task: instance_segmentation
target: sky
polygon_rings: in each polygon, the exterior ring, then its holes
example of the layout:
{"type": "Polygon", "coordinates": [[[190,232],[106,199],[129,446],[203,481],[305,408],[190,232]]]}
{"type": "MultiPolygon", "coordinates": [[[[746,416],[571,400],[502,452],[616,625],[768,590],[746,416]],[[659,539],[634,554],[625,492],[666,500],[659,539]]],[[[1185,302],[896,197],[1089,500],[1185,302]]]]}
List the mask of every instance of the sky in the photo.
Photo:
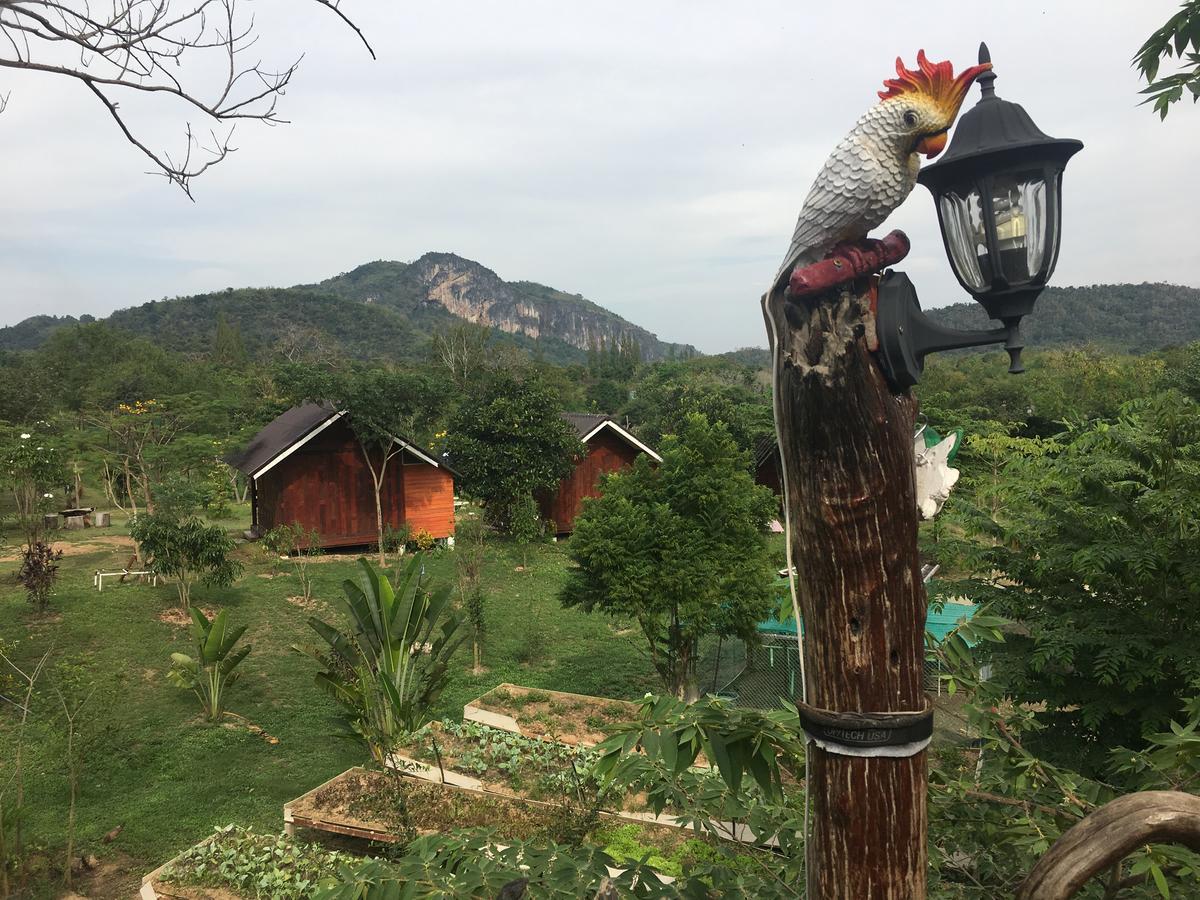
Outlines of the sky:
{"type": "MultiPolygon", "coordinates": [[[[157,177],[84,86],[52,76],[0,69],[0,95],[10,99],[0,118],[0,326],[37,314],[97,315],[150,300],[233,287],[289,285],[317,281],[375,259],[413,260],[428,251],[452,251],[490,267],[506,280],[531,280],[584,296],[669,340],[691,343],[707,353],[767,344],[757,300],[782,260],[804,195],[830,151],[871,103],[899,54],[913,67],[918,48],[961,69],[975,62],[980,39],[991,47],[999,96],[1022,104],[1044,132],[1085,142],[1065,173],[1062,250],[1053,285],[1161,281],[1200,286],[1200,245],[1193,232],[1200,177],[1200,108],[1184,100],[1162,123],[1140,101],[1131,55],[1177,8],[1176,0],[1055,2],[712,2],[596,3],[343,0],[379,55],[377,61],[323,8],[297,0],[254,0],[260,54],[268,64],[305,57],[279,108],[287,126],[239,125],[233,155],[194,183],[194,202],[157,177]]],[[[927,308],[969,299],[949,272],[929,192],[919,186],[882,229],[904,228],[914,247],[904,264],[927,308]]],[[[157,147],[178,149],[189,113],[176,104],[129,98],[124,107],[141,136],[157,147]]],[[[213,84],[204,62],[189,72],[201,86],[213,84]]]]}

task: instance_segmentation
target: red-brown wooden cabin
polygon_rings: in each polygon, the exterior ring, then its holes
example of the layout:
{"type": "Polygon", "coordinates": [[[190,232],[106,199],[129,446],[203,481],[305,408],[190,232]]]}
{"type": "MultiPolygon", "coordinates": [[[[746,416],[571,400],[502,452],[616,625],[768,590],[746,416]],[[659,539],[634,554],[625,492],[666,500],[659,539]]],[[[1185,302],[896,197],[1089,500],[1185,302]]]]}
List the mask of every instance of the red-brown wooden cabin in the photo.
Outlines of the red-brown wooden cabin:
{"type": "Polygon", "coordinates": [[[656,462],[661,462],[661,456],[605,414],[562,413],[563,417],[574,427],[580,440],[587,448],[587,453],[576,460],[573,472],[562,480],[556,493],[540,498],[541,515],[553,523],[557,534],[562,535],[571,533],[583,499],[600,495],[599,480],[602,475],[631,466],[639,454],[647,454],[656,462]]]}
{"type": "MultiPolygon", "coordinates": [[[[322,548],[357,546],[377,543],[374,485],[359,444],[341,412],[322,404],[308,403],[286,411],[262,429],[243,452],[227,460],[249,478],[253,532],[259,536],[279,525],[297,524],[306,532],[317,531],[322,548]]],[[[407,523],[413,534],[423,529],[442,539],[454,533],[454,487],[452,470],[403,437],[394,437],[401,452],[388,462],[381,500],[385,525],[398,528],[407,523]]]]}

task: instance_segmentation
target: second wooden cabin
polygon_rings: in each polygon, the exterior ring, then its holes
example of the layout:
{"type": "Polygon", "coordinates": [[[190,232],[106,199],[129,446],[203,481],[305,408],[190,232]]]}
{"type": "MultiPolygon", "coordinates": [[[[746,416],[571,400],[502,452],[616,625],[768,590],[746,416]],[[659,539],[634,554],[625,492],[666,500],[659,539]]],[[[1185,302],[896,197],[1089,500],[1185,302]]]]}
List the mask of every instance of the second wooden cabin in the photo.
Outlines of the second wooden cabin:
{"type": "MultiPolygon", "coordinates": [[[[297,524],[307,533],[315,531],[323,548],[369,545],[377,542],[374,484],[359,444],[342,412],[324,404],[307,403],[284,412],[260,431],[243,452],[227,460],[249,478],[253,533],[260,536],[276,526],[297,524]]],[[[398,529],[407,525],[413,534],[423,530],[440,539],[454,534],[454,474],[445,464],[402,436],[393,437],[400,452],[388,462],[381,500],[385,525],[398,529]]]]}
{"type": "Polygon", "coordinates": [[[542,517],[553,523],[556,533],[562,535],[571,533],[584,498],[600,496],[599,481],[601,476],[631,466],[640,454],[646,454],[656,462],[661,462],[661,456],[605,414],[562,413],[563,418],[573,426],[580,440],[586,446],[586,453],[576,459],[572,473],[562,480],[557,491],[540,498],[540,510],[542,517]]]}

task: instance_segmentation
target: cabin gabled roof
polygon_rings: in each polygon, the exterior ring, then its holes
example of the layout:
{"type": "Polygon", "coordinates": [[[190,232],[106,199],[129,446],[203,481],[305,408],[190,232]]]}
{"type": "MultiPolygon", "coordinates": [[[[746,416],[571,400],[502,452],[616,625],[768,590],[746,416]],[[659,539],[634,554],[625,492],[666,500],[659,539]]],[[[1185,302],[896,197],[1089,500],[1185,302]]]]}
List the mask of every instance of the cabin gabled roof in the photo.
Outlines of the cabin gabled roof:
{"type": "Polygon", "coordinates": [[[580,441],[586,444],[595,436],[606,429],[612,431],[629,445],[645,453],[658,463],[662,461],[661,456],[606,414],[573,413],[565,412],[560,416],[573,426],[580,441]]]}
{"type": "MultiPolygon", "coordinates": [[[[284,412],[265,426],[242,452],[226,457],[225,462],[252,478],[258,478],[343,417],[345,413],[328,404],[307,402],[284,412]]],[[[393,440],[405,450],[434,467],[447,469],[453,474],[453,470],[403,437],[395,436],[393,440]]]]}
{"type": "Polygon", "coordinates": [[[778,456],[778,445],[776,436],[773,434],[761,436],[755,441],[753,449],[753,459],[756,470],[765,464],[778,456]]]}

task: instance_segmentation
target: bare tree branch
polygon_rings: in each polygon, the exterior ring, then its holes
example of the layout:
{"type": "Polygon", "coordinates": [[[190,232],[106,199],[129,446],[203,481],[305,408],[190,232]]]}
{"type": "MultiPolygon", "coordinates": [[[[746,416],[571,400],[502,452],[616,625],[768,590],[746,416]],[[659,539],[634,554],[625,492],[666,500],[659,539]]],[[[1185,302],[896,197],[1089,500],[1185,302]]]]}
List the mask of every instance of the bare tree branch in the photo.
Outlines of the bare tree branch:
{"type": "MultiPolygon", "coordinates": [[[[83,83],[107,110],[126,139],[154,164],[156,172],[191,196],[191,180],[229,156],[232,129],[222,137],[210,128],[211,143],[198,143],[190,120],[185,125],[186,144],[182,154],[154,150],[141,138],[119,103],[121,90],[165,96],[218,123],[245,119],[271,124],[283,123],[275,108],[297,70],[302,56],[278,71],[260,61],[246,61],[259,36],[253,16],[240,14],[239,0],[110,0],[111,10],[94,15],[88,0],[0,0],[0,68],[18,69],[73,79],[83,83]],[[200,54],[219,54],[221,73],[205,85],[184,80],[199,71],[200,54]]],[[[342,11],[340,0],[311,0],[331,11],[358,36],[374,59],[376,55],[359,27],[342,11]]],[[[10,94],[0,94],[0,113],[6,107],[10,94]]]]}

